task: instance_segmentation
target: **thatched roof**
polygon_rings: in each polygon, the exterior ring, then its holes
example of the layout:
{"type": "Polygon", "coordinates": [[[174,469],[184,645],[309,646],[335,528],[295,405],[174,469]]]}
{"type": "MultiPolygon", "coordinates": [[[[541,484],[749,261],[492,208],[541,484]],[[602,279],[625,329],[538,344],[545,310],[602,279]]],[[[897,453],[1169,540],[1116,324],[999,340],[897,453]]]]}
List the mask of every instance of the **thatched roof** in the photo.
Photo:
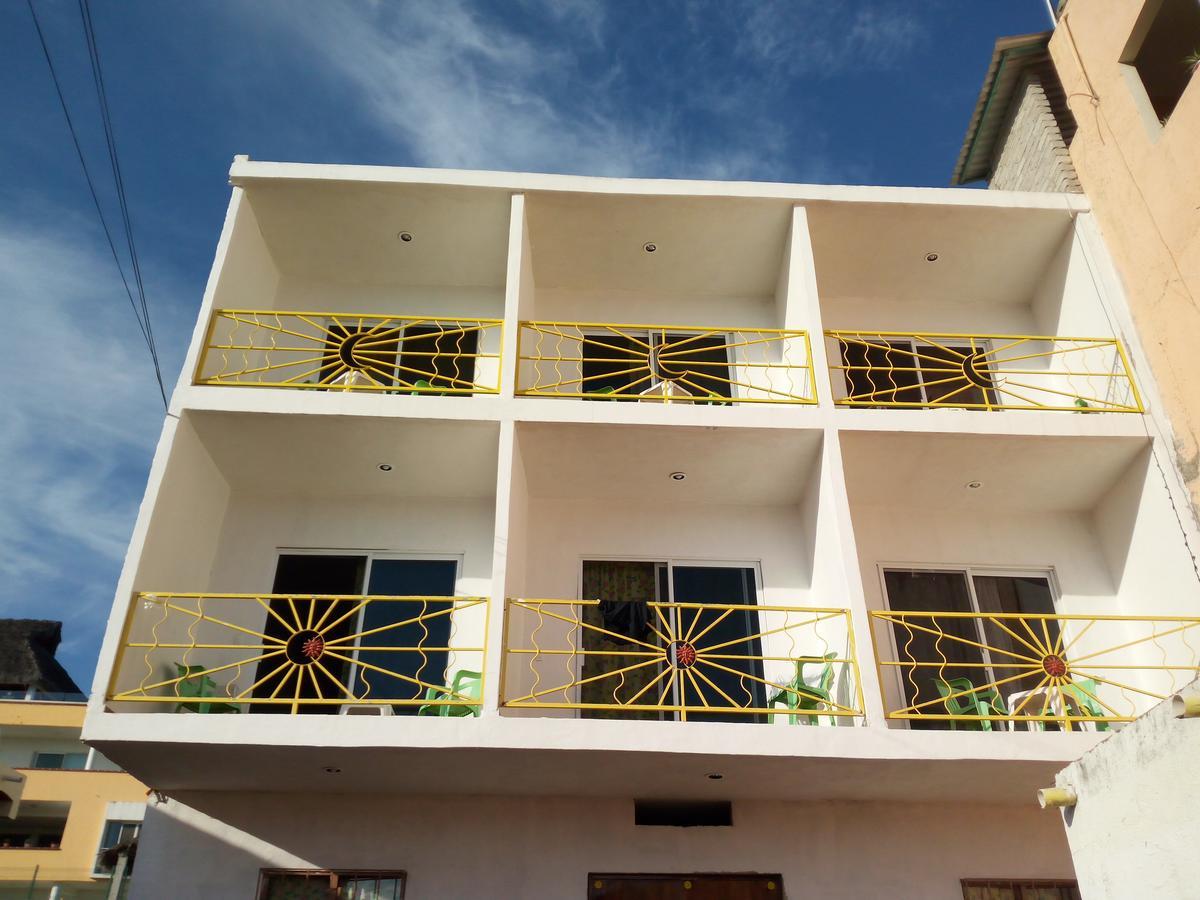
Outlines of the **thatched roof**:
{"type": "Polygon", "coordinates": [[[61,641],[62,623],[57,621],[22,619],[0,619],[0,688],[12,689],[29,688],[46,693],[80,693],[80,689],[55,657],[55,652],[61,641]]]}

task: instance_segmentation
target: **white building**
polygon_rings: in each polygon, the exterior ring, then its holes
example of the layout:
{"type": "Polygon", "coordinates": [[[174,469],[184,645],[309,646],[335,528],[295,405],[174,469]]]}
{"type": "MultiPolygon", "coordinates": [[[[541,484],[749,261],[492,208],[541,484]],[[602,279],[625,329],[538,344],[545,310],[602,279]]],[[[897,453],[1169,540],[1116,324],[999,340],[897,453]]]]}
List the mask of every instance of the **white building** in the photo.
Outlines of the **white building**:
{"type": "Polygon", "coordinates": [[[253,162],[239,156],[230,172],[234,192],[184,370],[164,426],[102,651],[85,739],[170,800],[148,810],[134,898],[328,896],[387,898],[866,897],[944,898],[1078,896],[1062,824],[1032,801],[1057,771],[1199,671],[1200,601],[1187,500],[1162,438],[1166,425],[1105,246],[1081,195],[613,179],[253,162]]]}

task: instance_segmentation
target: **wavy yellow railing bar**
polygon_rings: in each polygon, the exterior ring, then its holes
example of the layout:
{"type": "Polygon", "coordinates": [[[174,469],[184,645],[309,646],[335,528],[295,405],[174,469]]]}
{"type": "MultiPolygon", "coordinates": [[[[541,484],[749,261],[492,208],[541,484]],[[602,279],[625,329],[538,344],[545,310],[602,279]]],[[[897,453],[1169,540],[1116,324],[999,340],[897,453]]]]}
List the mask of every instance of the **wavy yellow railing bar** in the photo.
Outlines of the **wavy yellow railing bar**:
{"type": "Polygon", "coordinates": [[[273,707],[296,713],[346,706],[409,708],[423,715],[476,715],[481,703],[485,662],[488,601],[482,597],[142,592],[133,596],[105,699],[115,709],[129,703],[157,705],[151,712],[238,713],[273,707]]]}
{"type": "Polygon", "coordinates": [[[1119,339],[1029,335],[851,330],[826,330],[831,384],[836,405],[849,407],[948,408],[991,410],[1020,409],[1084,413],[1107,412],[1142,413],[1144,409],[1126,352],[1119,339]]]}
{"type": "Polygon", "coordinates": [[[1200,674],[1200,617],[942,612],[872,611],[872,637],[889,719],[941,723],[933,726],[991,731],[995,722],[1043,731],[1050,723],[1063,730],[1093,729],[1108,730],[1112,723],[1129,722],[1200,674]]]}
{"type": "Polygon", "coordinates": [[[809,337],[806,331],[732,326],[698,326],[579,322],[523,321],[519,323],[517,395],[526,396],[729,406],[745,403],[812,404],[817,402],[809,337]]]}
{"type": "Polygon", "coordinates": [[[863,703],[853,630],[847,609],[797,606],[645,602],[645,626],[635,634],[605,626],[600,600],[512,599],[506,600],[500,706],[511,709],[574,710],[588,717],[710,719],[817,724],[819,720],[853,719],[863,716],[863,703]],[[746,617],[734,628],[734,616],[746,617]]]}
{"type": "Polygon", "coordinates": [[[465,395],[498,393],[503,329],[502,319],[435,316],[395,316],[382,314],[268,310],[218,309],[213,312],[194,379],[195,384],[403,394],[465,395]]]}

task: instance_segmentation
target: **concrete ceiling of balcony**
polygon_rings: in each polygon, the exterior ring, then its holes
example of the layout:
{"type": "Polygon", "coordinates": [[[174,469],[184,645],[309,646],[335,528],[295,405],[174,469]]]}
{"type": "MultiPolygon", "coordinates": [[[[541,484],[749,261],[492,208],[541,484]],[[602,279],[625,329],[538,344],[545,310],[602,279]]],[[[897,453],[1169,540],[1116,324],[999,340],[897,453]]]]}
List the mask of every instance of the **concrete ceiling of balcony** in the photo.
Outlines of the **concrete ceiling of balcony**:
{"type": "Polygon", "coordinates": [[[823,306],[842,298],[894,302],[915,301],[957,304],[1029,304],[1041,280],[1070,230],[1073,221],[1068,209],[984,208],[894,204],[848,203],[813,203],[808,209],[818,287],[823,306]],[[938,253],[936,262],[925,261],[929,252],[938,253]]]}
{"type": "Polygon", "coordinates": [[[658,504],[692,503],[783,506],[797,504],[813,482],[821,445],[821,433],[810,431],[543,423],[519,423],[518,428],[519,449],[530,495],[536,498],[637,502],[649,509],[658,504]],[[684,472],[687,477],[682,482],[670,479],[673,472],[684,472]]]}
{"type": "Polygon", "coordinates": [[[205,448],[231,489],[257,495],[286,495],[304,497],[491,498],[495,492],[499,432],[496,423],[303,415],[276,415],[194,412],[187,415],[205,448]],[[391,471],[380,471],[380,464],[391,465],[391,471]]]}
{"type": "Polygon", "coordinates": [[[281,274],[333,281],[370,284],[478,286],[504,288],[511,203],[509,191],[419,185],[298,182],[255,184],[246,192],[271,255],[281,274]],[[398,239],[400,231],[413,234],[411,243],[398,239]]]}
{"type": "Polygon", "coordinates": [[[774,296],[790,229],[792,205],[788,201],[727,198],[695,198],[533,193],[527,196],[527,212],[535,282],[538,289],[627,291],[648,294],[717,296],[738,298],[774,296]],[[642,248],[649,241],[657,248],[652,254],[642,248]]]}
{"type": "Polygon", "coordinates": [[[862,432],[841,434],[847,488],[851,503],[906,507],[927,510],[1038,512],[1090,512],[1121,479],[1135,459],[1146,450],[1145,437],[1066,437],[862,432]],[[977,480],[982,485],[975,490],[966,486],[977,480]]]}

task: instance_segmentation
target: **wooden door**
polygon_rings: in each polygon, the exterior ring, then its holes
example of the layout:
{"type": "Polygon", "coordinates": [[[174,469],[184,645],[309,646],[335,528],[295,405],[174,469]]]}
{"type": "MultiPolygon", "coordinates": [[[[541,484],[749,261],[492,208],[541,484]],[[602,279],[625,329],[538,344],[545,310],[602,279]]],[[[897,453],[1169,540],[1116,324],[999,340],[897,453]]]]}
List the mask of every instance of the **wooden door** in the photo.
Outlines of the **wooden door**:
{"type": "Polygon", "coordinates": [[[774,874],[590,874],[588,878],[588,900],[779,900],[784,896],[781,876],[774,874]]]}

